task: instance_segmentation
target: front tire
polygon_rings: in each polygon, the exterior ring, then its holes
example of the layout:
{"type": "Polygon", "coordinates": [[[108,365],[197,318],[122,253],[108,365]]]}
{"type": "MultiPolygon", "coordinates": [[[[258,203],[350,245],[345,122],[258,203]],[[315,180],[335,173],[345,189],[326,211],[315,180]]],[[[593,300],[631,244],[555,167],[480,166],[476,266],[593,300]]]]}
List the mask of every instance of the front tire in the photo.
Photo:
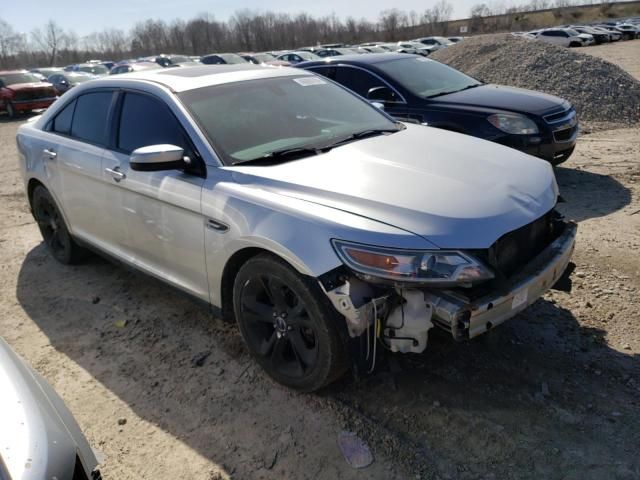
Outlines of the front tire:
{"type": "Polygon", "coordinates": [[[14,119],[17,118],[18,114],[17,110],[16,110],[14,105],[10,102],[6,102],[5,107],[6,111],[10,119],[14,119]]]}
{"type": "Polygon", "coordinates": [[[51,255],[58,261],[63,264],[75,264],[80,262],[86,258],[88,252],[74,241],[70,234],[58,207],[48,190],[42,186],[37,186],[34,191],[32,197],[32,203],[33,213],[44,241],[51,255]]]}
{"type": "Polygon", "coordinates": [[[290,388],[306,392],[318,390],[340,377],[347,368],[347,356],[345,346],[338,331],[338,322],[343,321],[315,283],[297,272],[283,261],[268,254],[262,254],[248,260],[240,269],[234,282],[233,297],[234,310],[240,331],[252,356],[273,379],[290,388]]]}

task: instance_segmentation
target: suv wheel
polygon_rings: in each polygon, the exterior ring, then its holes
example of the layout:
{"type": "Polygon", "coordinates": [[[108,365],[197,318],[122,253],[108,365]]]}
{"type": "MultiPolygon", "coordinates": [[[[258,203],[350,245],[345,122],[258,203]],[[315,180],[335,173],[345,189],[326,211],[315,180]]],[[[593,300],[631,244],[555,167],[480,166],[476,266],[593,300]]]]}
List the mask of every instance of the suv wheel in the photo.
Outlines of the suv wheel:
{"type": "Polygon", "coordinates": [[[234,311],[239,328],[251,354],[267,373],[278,382],[294,389],[308,392],[317,390],[333,381],[343,374],[347,367],[345,346],[339,335],[337,324],[341,319],[318,286],[279,259],[264,253],[248,260],[240,269],[235,280],[233,292],[234,311]]]}
{"type": "Polygon", "coordinates": [[[50,193],[43,186],[39,186],[34,189],[32,200],[33,213],[44,241],[49,251],[55,259],[64,264],[73,264],[78,263],[86,257],[87,251],[76,243],[71,236],[61,214],[50,193]]]}

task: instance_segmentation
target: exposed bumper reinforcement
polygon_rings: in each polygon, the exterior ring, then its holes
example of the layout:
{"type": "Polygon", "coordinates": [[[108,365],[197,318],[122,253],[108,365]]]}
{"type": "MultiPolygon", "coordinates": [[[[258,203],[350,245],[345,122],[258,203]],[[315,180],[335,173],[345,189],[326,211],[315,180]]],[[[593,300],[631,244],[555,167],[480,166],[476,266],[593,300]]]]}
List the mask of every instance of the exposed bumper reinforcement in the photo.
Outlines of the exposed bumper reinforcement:
{"type": "Polygon", "coordinates": [[[511,279],[507,285],[502,287],[499,292],[493,292],[475,300],[469,301],[452,292],[425,292],[425,300],[433,305],[433,324],[450,331],[456,340],[463,340],[473,338],[506,321],[525,309],[539,298],[561,278],[570,261],[574,249],[577,226],[574,222],[569,222],[560,236],[530,262],[520,274],[511,279]]]}

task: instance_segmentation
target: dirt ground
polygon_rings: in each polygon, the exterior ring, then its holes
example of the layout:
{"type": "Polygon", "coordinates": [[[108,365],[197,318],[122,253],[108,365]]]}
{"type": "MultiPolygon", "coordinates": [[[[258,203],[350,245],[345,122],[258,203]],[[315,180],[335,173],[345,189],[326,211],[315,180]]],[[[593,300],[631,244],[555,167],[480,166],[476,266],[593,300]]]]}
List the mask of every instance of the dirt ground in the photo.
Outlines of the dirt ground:
{"type": "MultiPolygon", "coordinates": [[[[555,172],[565,201],[560,210],[580,223],[572,293],[551,292],[513,320],[469,343],[457,344],[443,334],[433,333],[424,355],[385,357],[375,375],[356,381],[346,379],[317,395],[297,395],[267,380],[249,358],[234,327],[211,317],[204,308],[156,281],[95,258],[78,267],[60,266],[47,254],[25,202],[16,161],[14,136],[19,123],[0,120],[0,335],[50,381],[73,412],[92,445],[101,452],[103,479],[366,479],[640,479],[640,149],[640,128],[597,132],[581,137],[575,155],[555,172]],[[365,470],[351,470],[339,452],[335,439],[342,430],[355,431],[371,445],[376,461],[365,470]],[[206,356],[202,367],[193,361],[206,356]]],[[[639,42],[628,43],[637,47],[622,63],[640,59],[639,42]]]]}
{"type": "Polygon", "coordinates": [[[580,53],[586,53],[603,59],[621,66],[637,79],[640,80],[640,39],[631,41],[621,41],[610,44],[603,44],[580,49],[580,53]]]}

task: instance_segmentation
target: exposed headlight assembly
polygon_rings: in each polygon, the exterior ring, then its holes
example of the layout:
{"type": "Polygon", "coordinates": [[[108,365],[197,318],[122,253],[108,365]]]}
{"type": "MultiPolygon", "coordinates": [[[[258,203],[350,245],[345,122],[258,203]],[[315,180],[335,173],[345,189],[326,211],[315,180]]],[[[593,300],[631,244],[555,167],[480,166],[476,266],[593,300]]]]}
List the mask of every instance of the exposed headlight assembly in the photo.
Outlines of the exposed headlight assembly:
{"type": "Polygon", "coordinates": [[[535,134],[539,133],[538,127],[532,120],[525,116],[517,114],[493,114],[488,117],[488,121],[495,127],[504,132],[512,134],[519,134],[523,135],[528,134],[535,134]]]}
{"type": "Polygon", "coordinates": [[[371,282],[382,279],[394,282],[420,284],[435,286],[456,286],[469,285],[494,278],[493,273],[476,259],[460,251],[434,250],[404,250],[364,245],[338,240],[332,240],[333,245],[340,259],[355,272],[371,282]]]}

